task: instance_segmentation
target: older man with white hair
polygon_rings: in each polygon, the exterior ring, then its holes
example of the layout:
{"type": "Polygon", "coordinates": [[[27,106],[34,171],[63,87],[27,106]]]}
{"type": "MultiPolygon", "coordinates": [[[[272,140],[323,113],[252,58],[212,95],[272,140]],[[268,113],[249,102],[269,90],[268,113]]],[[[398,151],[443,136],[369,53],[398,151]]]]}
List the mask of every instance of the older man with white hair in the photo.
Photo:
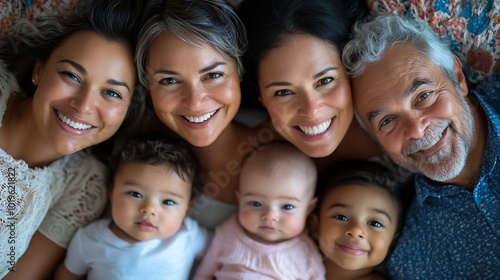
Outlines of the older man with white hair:
{"type": "Polygon", "coordinates": [[[417,20],[409,20],[393,15],[380,17],[357,27],[353,38],[344,49],[343,60],[352,78],[353,101],[358,119],[396,163],[409,170],[415,172],[416,196],[409,210],[404,230],[388,262],[388,272],[393,279],[497,279],[500,275],[500,164],[499,160],[500,154],[500,74],[484,82],[474,91],[468,89],[460,61],[424,22],[417,20]]]}

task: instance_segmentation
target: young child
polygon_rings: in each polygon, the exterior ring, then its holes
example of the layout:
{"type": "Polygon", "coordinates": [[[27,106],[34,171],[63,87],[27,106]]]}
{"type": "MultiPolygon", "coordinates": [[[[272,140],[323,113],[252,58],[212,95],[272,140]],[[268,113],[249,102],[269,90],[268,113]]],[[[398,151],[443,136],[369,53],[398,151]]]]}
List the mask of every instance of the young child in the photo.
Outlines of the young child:
{"type": "Polygon", "coordinates": [[[99,220],[78,231],[72,239],[64,262],[57,271],[56,279],[82,279],[86,274],[89,279],[187,279],[194,260],[203,255],[209,242],[209,234],[186,215],[193,197],[193,189],[197,183],[198,164],[186,143],[180,140],[143,139],[132,141],[122,153],[109,192],[112,218],[99,220]]]}
{"type": "Polygon", "coordinates": [[[239,212],[217,227],[214,238],[193,279],[274,279],[323,279],[325,271],[317,247],[304,229],[307,216],[313,210],[317,200],[314,196],[317,172],[311,159],[290,144],[281,142],[262,146],[248,155],[241,170],[239,190],[237,194],[239,205],[239,212]]]}
{"type": "Polygon", "coordinates": [[[403,186],[401,179],[377,162],[363,161],[345,161],[337,164],[325,171],[326,176],[321,176],[318,185],[317,195],[320,199],[315,215],[311,215],[311,235],[318,240],[321,252],[323,253],[327,279],[385,279],[382,273],[373,269],[382,263],[396,241],[403,224],[404,215],[402,189],[410,186],[403,186]]]}

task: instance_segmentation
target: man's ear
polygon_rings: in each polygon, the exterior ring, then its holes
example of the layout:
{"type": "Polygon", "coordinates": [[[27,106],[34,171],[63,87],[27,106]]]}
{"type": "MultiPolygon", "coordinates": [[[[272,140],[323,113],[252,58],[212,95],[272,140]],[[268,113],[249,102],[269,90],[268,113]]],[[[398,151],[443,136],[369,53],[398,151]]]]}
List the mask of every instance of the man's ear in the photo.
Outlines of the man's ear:
{"type": "Polygon", "coordinates": [[[459,58],[455,55],[454,56],[454,73],[457,79],[458,85],[461,90],[461,94],[464,96],[467,96],[468,92],[467,82],[464,72],[463,74],[462,64],[459,58]]]}

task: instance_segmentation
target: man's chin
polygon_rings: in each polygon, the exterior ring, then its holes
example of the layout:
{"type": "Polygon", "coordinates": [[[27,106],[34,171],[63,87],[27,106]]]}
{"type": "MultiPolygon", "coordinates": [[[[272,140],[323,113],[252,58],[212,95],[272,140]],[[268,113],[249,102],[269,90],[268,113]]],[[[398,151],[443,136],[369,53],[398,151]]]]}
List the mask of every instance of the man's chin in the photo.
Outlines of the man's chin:
{"type": "Polygon", "coordinates": [[[397,158],[391,157],[396,164],[413,173],[421,174],[429,179],[440,182],[444,182],[452,179],[459,175],[465,166],[465,158],[459,155],[464,153],[440,153],[428,158],[400,157],[397,158]]]}
{"type": "Polygon", "coordinates": [[[456,177],[460,174],[463,169],[465,165],[460,161],[453,161],[455,162],[450,162],[434,164],[431,165],[427,164],[421,168],[417,168],[417,172],[422,174],[432,180],[439,182],[445,182],[452,179],[456,177]]]}

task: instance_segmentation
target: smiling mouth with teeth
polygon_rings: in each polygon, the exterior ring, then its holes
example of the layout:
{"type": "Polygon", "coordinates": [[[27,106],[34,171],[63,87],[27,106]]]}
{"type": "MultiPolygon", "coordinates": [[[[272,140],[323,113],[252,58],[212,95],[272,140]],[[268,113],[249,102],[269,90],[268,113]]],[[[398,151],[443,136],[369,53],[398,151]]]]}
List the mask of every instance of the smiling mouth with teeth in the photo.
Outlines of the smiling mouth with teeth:
{"type": "Polygon", "coordinates": [[[217,111],[217,110],[210,112],[204,115],[197,117],[187,116],[183,116],[186,120],[192,123],[202,123],[210,119],[217,111]]]}
{"type": "Polygon", "coordinates": [[[312,136],[318,135],[323,133],[330,127],[332,120],[330,119],[326,121],[315,126],[299,126],[299,128],[303,133],[307,135],[312,136]]]}
{"type": "Polygon", "coordinates": [[[442,137],[443,136],[442,133],[439,136],[439,137],[433,139],[429,141],[429,142],[426,146],[420,147],[420,150],[423,151],[429,150],[431,148],[435,145],[436,145],[436,144],[442,137]]]}
{"type": "Polygon", "coordinates": [[[71,120],[60,112],[58,111],[57,110],[57,115],[60,120],[67,125],[75,129],[82,130],[86,130],[91,128],[92,127],[91,125],[75,122],[71,120]]]}
{"type": "Polygon", "coordinates": [[[417,140],[412,143],[410,147],[408,147],[404,153],[405,155],[410,156],[418,152],[424,152],[432,148],[440,141],[443,136],[445,132],[445,130],[442,131],[442,132],[437,135],[433,136],[435,137],[428,136],[428,138],[424,138],[417,140]]]}

